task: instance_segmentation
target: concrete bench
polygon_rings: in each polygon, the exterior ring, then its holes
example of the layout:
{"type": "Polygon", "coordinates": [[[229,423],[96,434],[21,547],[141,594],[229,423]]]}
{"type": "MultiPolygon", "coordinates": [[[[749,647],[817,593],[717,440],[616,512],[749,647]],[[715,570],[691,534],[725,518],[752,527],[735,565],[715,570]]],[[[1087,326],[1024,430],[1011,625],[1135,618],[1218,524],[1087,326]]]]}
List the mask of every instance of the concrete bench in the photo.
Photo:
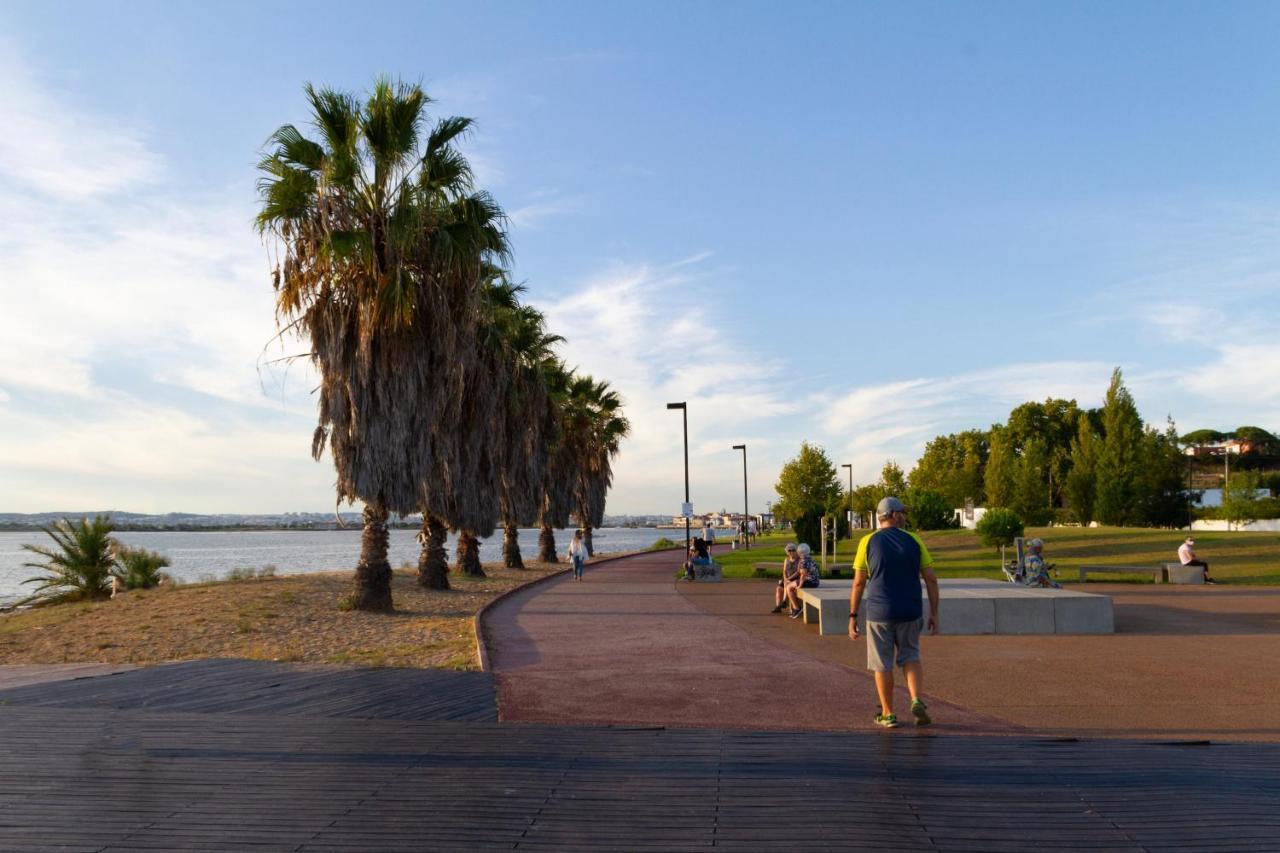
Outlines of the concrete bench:
{"type": "Polygon", "coordinates": [[[721,582],[723,578],[721,565],[713,561],[708,565],[693,564],[694,578],[692,580],[706,582],[721,582]]]}
{"type": "Polygon", "coordinates": [[[1204,568],[1198,566],[1183,565],[1179,562],[1161,564],[1164,570],[1166,583],[1175,584],[1205,584],[1204,568]]]}
{"type": "MultiPolygon", "coordinates": [[[[754,564],[754,574],[758,577],[764,577],[769,570],[781,572],[784,564],[780,562],[759,562],[754,564]]],[[[852,563],[831,563],[825,568],[831,577],[839,577],[839,573],[843,571],[848,572],[852,571],[852,563]]]]}
{"type": "MultiPolygon", "coordinates": [[[[1025,587],[983,579],[940,579],[939,586],[942,614],[942,633],[948,635],[1011,634],[1105,634],[1114,632],[1114,613],[1110,596],[1073,591],[1025,587]]],[[[818,587],[798,590],[806,624],[817,623],[821,635],[847,635],[851,581],[830,581],[818,587]]],[[[923,610],[928,613],[927,593],[922,585],[921,590],[923,610]]],[[[860,612],[860,625],[864,617],[860,612]]]]}
{"type": "Polygon", "coordinates": [[[1089,565],[1081,565],[1079,569],[1079,582],[1085,582],[1088,573],[1135,574],[1151,574],[1155,583],[1163,583],[1165,579],[1165,569],[1164,565],[1152,567],[1148,566],[1089,565]]]}

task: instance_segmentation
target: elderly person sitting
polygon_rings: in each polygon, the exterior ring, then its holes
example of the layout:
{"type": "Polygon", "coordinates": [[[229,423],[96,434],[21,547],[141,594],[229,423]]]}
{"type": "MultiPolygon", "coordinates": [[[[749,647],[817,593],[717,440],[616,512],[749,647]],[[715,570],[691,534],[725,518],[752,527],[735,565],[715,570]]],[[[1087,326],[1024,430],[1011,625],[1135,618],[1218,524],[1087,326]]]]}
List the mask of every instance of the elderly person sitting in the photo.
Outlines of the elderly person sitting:
{"type": "Polygon", "coordinates": [[[1043,559],[1043,551],[1044,543],[1040,538],[1034,538],[1027,543],[1027,554],[1024,561],[1023,583],[1028,586],[1060,589],[1061,585],[1051,579],[1049,572],[1050,567],[1043,559]]]}
{"type": "Polygon", "coordinates": [[[775,593],[775,607],[772,612],[781,612],[784,600],[790,605],[789,614],[792,618],[798,618],[804,613],[797,594],[798,589],[818,587],[819,583],[819,568],[811,556],[811,547],[804,543],[797,546],[789,543],[786,547],[787,558],[784,562],[783,577],[775,593]]]}

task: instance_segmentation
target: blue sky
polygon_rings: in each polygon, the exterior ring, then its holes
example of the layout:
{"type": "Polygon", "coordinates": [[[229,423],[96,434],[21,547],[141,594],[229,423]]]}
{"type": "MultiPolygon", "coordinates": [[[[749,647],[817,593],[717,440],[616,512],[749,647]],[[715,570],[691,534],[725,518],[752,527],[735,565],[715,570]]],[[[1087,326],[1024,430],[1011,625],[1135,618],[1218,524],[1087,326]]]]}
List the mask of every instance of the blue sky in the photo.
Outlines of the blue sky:
{"type": "Polygon", "coordinates": [[[689,399],[694,503],[704,510],[740,503],[738,442],[749,443],[753,505],[769,499],[778,466],[809,438],[869,480],[888,458],[909,467],[933,434],[1000,421],[1019,401],[1062,395],[1096,406],[1113,365],[1123,367],[1145,417],[1190,427],[1280,426],[1280,345],[1275,334],[1280,253],[1280,8],[1272,4],[743,4],[381,4],[377,16],[336,4],[7,3],[0,7],[0,213],[0,510],[281,511],[332,507],[332,469],[309,460],[313,377],[259,362],[273,326],[266,251],[250,227],[258,147],[279,123],[304,121],[303,82],[361,90],[380,72],[423,81],[439,113],[475,116],[480,128],[467,145],[481,178],[512,215],[516,274],[566,338],[569,360],[619,387],[636,428],[619,459],[611,512],[674,512],[681,497],[678,420],[662,404],[689,399]]]}

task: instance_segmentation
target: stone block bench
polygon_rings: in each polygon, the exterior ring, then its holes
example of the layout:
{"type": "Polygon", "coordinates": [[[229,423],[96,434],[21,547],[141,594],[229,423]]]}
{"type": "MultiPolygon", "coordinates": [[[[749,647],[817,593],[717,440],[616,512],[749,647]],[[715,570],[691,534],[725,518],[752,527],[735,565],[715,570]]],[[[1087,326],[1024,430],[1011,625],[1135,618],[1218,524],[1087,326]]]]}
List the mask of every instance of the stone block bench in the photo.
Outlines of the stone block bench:
{"type": "Polygon", "coordinates": [[[723,580],[722,565],[713,561],[708,565],[693,564],[694,578],[692,580],[706,582],[720,582],[723,580]]]}
{"type": "MultiPolygon", "coordinates": [[[[939,586],[942,614],[942,633],[948,635],[1009,634],[1105,634],[1114,632],[1113,602],[1109,596],[1074,591],[1024,587],[1003,582],[977,579],[940,579],[939,586]]],[[[847,635],[851,580],[822,582],[818,588],[798,590],[806,624],[817,623],[821,635],[847,635]]],[[[922,585],[923,610],[928,611],[927,593],[922,585]]]]}
{"type": "Polygon", "coordinates": [[[1205,584],[1204,568],[1198,566],[1184,565],[1180,562],[1162,563],[1166,582],[1172,584],[1205,584]]]}
{"type": "MultiPolygon", "coordinates": [[[[765,576],[769,570],[781,572],[784,564],[780,562],[759,562],[754,564],[754,576],[761,577],[765,576]]],[[[852,563],[830,563],[825,570],[833,578],[838,578],[841,572],[852,572],[852,563]]]]}
{"type": "Polygon", "coordinates": [[[1166,574],[1165,564],[1153,567],[1149,566],[1092,565],[1083,565],[1079,567],[1079,581],[1085,583],[1088,573],[1135,574],[1152,574],[1154,583],[1161,583],[1165,581],[1166,574]]]}

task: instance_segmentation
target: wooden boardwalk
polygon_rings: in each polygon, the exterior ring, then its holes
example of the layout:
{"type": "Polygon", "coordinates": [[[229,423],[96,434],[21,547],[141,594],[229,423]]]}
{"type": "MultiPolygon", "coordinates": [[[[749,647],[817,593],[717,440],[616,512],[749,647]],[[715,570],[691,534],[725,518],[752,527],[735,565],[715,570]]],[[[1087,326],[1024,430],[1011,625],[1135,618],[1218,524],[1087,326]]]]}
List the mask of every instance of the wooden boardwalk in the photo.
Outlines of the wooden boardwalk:
{"type": "Polygon", "coordinates": [[[194,713],[243,713],[319,717],[356,717],[387,719],[496,721],[497,715],[493,678],[487,673],[399,668],[348,668],[294,665],[260,661],[212,659],[136,669],[108,676],[36,684],[0,692],[0,703],[72,708],[103,708],[194,713]]]}
{"type": "MultiPolygon", "coordinates": [[[[404,670],[326,670],[251,663],[170,666],[0,694],[0,851],[232,850],[237,851],[552,851],[835,850],[1020,851],[1032,848],[1103,851],[1259,851],[1280,849],[1280,745],[1179,745],[970,736],[933,736],[910,729],[872,732],[794,732],[505,724],[467,719],[423,719],[391,696],[422,696],[426,683],[451,691],[450,674],[404,670]],[[317,687],[318,677],[355,691],[376,687],[384,699],[317,687]]],[[[449,715],[452,701],[433,706],[449,715]]]]}

